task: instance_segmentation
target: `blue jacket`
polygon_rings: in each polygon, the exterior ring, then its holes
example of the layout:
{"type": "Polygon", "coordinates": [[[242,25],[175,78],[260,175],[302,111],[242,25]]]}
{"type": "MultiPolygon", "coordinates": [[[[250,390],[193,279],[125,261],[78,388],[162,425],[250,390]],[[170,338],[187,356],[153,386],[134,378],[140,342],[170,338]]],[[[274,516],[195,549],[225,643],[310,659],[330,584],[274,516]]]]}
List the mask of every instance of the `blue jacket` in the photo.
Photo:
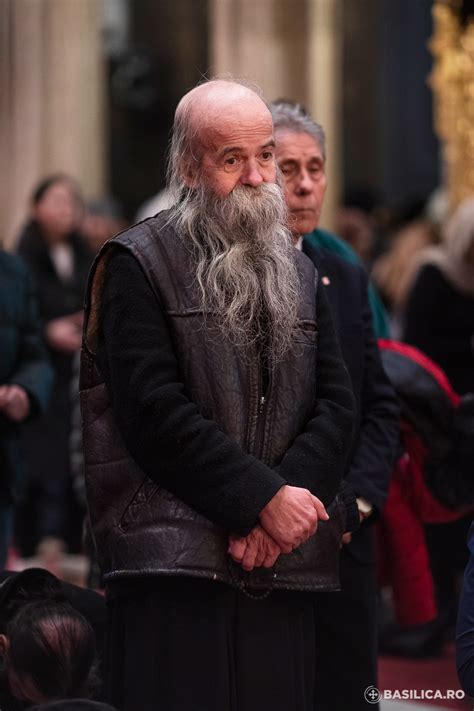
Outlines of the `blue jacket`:
{"type": "MultiPolygon", "coordinates": [[[[42,339],[40,322],[37,314],[36,303],[27,269],[19,258],[0,250],[0,385],[16,384],[25,389],[29,396],[31,407],[31,417],[43,411],[47,403],[53,379],[53,375],[42,339]]],[[[20,427],[0,413],[0,496],[9,499],[16,497],[20,491],[22,477],[19,438],[20,427]]]]}

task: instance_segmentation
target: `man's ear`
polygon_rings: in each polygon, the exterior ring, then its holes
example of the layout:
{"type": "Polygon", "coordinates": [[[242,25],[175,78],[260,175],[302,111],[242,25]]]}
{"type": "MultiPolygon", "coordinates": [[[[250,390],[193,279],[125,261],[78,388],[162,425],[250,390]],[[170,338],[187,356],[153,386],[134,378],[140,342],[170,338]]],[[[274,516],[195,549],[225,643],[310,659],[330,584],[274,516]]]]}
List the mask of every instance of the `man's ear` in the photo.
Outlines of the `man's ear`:
{"type": "Polygon", "coordinates": [[[183,158],[181,165],[181,175],[183,182],[188,188],[193,189],[197,187],[199,179],[199,165],[196,159],[192,156],[183,158]]]}
{"type": "Polygon", "coordinates": [[[9,650],[10,643],[9,638],[5,635],[4,634],[0,634],[0,657],[5,657],[7,654],[9,650]]]}

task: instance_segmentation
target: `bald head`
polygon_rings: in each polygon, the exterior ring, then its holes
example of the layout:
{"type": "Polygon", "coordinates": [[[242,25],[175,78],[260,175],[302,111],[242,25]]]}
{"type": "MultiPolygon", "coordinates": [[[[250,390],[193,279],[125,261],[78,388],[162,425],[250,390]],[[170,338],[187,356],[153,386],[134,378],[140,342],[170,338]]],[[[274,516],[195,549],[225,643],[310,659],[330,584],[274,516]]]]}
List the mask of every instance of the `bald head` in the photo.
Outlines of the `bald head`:
{"type": "Polygon", "coordinates": [[[170,156],[170,186],[178,197],[183,188],[196,187],[196,180],[207,180],[207,184],[216,194],[227,195],[239,183],[255,186],[263,182],[275,182],[275,163],[273,153],[273,126],[270,112],[263,99],[252,89],[236,82],[221,80],[212,80],[193,89],[182,98],[176,110],[170,156]]]}
{"type": "Polygon", "coordinates": [[[263,100],[256,91],[236,82],[224,80],[211,80],[194,88],[183,97],[176,108],[175,121],[187,121],[190,130],[194,133],[199,133],[205,127],[219,126],[220,122],[235,114],[240,114],[248,110],[270,114],[269,110],[263,100]]]}

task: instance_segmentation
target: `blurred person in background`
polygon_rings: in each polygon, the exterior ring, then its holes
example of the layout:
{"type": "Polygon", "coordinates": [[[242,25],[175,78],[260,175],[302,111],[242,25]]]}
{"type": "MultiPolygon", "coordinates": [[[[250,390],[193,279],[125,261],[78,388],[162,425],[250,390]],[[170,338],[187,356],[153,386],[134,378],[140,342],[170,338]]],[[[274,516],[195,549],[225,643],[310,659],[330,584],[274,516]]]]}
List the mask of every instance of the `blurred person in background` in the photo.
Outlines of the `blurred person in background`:
{"type": "Polygon", "coordinates": [[[374,262],[372,272],[373,279],[390,313],[392,336],[400,339],[403,329],[403,322],[407,299],[417,268],[418,255],[425,249],[437,243],[441,226],[446,214],[447,206],[445,190],[437,189],[430,197],[427,203],[419,200],[413,200],[393,211],[387,229],[390,233],[388,248],[374,262]]]}
{"type": "Polygon", "coordinates": [[[0,250],[0,473],[0,570],[5,564],[13,526],[14,506],[21,494],[25,479],[20,439],[20,429],[22,425],[45,410],[52,385],[53,375],[42,336],[36,301],[29,275],[26,268],[19,258],[0,250]]]}
{"type": "Polygon", "coordinates": [[[156,194],[144,202],[139,208],[135,216],[135,222],[139,222],[155,215],[161,211],[172,207],[172,197],[168,189],[165,187],[156,194]]]}
{"type": "Polygon", "coordinates": [[[339,208],[336,217],[336,228],[337,232],[355,251],[359,256],[364,264],[368,266],[370,265],[375,247],[375,234],[369,216],[357,207],[347,206],[343,206],[339,208]]]}
{"type": "Polygon", "coordinates": [[[56,379],[51,402],[44,417],[27,429],[25,440],[28,456],[29,488],[27,498],[17,517],[16,526],[17,541],[23,555],[31,555],[40,541],[47,539],[64,541],[73,553],[79,549],[82,514],[73,497],[69,469],[69,442],[71,409],[70,388],[74,356],[80,348],[81,338],[83,294],[92,256],[78,231],[83,214],[83,204],[77,184],[67,175],[55,175],[42,180],[33,193],[29,221],[20,235],[18,251],[30,268],[38,294],[40,315],[56,379]]]}
{"type": "MultiPolygon", "coordinates": [[[[461,395],[474,392],[474,198],[462,202],[444,226],[442,243],[423,252],[418,260],[418,271],[407,301],[405,320],[404,341],[421,349],[444,370],[455,390],[461,395]]],[[[457,601],[458,579],[467,562],[465,542],[471,516],[459,522],[426,528],[426,532],[434,578],[436,583],[441,618],[449,625],[453,624],[457,601]]]]}
{"type": "Polygon", "coordinates": [[[446,223],[441,244],[423,252],[418,261],[418,271],[408,297],[405,318],[404,340],[422,350],[443,368],[456,391],[461,395],[474,391],[474,198],[463,202],[446,223]]]}
{"type": "Polygon", "coordinates": [[[387,207],[383,205],[379,196],[374,189],[364,185],[355,185],[348,189],[344,196],[342,204],[337,208],[335,216],[335,225],[336,231],[347,243],[351,245],[369,271],[375,259],[385,250],[386,230],[386,222],[390,213],[387,207]]]}
{"type": "Polygon", "coordinates": [[[81,233],[89,249],[94,256],[99,250],[105,242],[119,232],[127,228],[129,224],[124,218],[123,213],[119,204],[115,198],[111,196],[106,196],[101,199],[87,203],[85,209],[84,217],[81,223],[81,233]]]}
{"type": "Polygon", "coordinates": [[[102,648],[105,617],[105,604],[103,598],[96,593],[60,581],[48,571],[37,568],[31,568],[19,573],[4,572],[0,577],[0,655],[1,662],[0,679],[0,704],[3,711],[16,711],[40,703],[57,699],[76,698],[96,698],[100,691],[97,650],[102,648]]]}
{"type": "Polygon", "coordinates": [[[386,614],[380,617],[379,647],[384,654],[409,657],[431,657],[442,653],[446,639],[446,621],[439,614],[435,588],[426,539],[425,525],[437,526],[460,520],[474,510],[474,481],[472,476],[474,456],[474,394],[461,397],[454,391],[442,369],[417,348],[397,341],[379,341],[385,370],[399,398],[401,409],[401,428],[403,452],[392,475],[388,498],[379,523],[379,582],[384,587],[390,587],[391,606],[385,605],[386,614]]]}
{"type": "Polygon", "coordinates": [[[375,559],[374,514],[380,513],[387,496],[391,472],[398,455],[399,441],[399,409],[392,387],[384,373],[374,333],[367,292],[368,282],[365,270],[321,247],[316,247],[303,236],[317,229],[326,188],[324,131],[297,103],[279,102],[272,106],[276,145],[276,159],[282,175],[294,244],[314,263],[331,308],[331,313],[351,380],[356,400],[354,443],[345,472],[345,484],[339,495],[352,502],[361,527],[353,533],[344,535],[340,563],[341,592],[315,593],[316,641],[322,646],[316,665],[316,710],[321,711],[338,711],[364,709],[369,706],[364,698],[364,691],[369,685],[377,686],[377,628],[376,624],[377,594],[375,559]],[[338,683],[341,668],[345,670],[344,684],[338,683]]]}

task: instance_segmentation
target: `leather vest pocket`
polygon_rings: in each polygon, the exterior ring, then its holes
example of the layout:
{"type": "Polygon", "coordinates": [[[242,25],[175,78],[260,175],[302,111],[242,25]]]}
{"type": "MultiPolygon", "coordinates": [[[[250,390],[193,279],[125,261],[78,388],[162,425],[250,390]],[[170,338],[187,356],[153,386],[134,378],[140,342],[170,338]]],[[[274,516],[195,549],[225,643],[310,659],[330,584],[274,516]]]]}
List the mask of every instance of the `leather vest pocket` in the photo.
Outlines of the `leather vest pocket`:
{"type": "Polygon", "coordinates": [[[303,320],[299,324],[294,338],[294,342],[306,345],[313,346],[317,346],[318,332],[317,327],[315,321],[303,320]]]}

